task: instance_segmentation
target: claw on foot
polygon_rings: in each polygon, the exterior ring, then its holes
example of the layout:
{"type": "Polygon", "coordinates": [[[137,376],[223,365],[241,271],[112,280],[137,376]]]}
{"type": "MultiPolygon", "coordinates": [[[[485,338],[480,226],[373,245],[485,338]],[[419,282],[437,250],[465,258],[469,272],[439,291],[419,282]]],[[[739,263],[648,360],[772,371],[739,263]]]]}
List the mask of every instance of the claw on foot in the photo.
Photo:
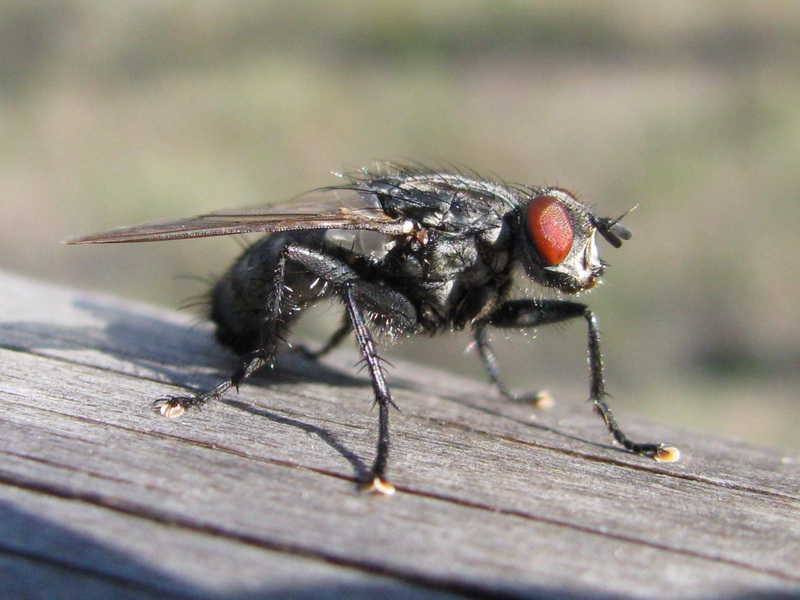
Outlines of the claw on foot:
{"type": "Polygon", "coordinates": [[[179,398],[166,398],[157,400],[154,404],[154,408],[163,416],[170,418],[174,418],[182,415],[185,411],[183,404],[179,398]]]}

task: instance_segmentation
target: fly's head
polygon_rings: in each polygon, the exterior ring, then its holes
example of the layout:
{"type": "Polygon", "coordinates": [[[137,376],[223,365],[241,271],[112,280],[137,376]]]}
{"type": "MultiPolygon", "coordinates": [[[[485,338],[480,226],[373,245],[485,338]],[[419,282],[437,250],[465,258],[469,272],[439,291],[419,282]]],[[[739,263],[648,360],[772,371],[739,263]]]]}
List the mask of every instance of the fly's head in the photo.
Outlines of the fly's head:
{"type": "Polygon", "coordinates": [[[575,293],[591,289],[603,274],[605,268],[598,254],[595,237],[598,232],[614,247],[620,247],[623,241],[631,238],[631,232],[618,223],[619,219],[598,218],[590,208],[578,201],[572,193],[559,188],[548,188],[533,197],[521,210],[521,234],[520,238],[522,262],[529,277],[540,284],[569,293],[575,293]]]}

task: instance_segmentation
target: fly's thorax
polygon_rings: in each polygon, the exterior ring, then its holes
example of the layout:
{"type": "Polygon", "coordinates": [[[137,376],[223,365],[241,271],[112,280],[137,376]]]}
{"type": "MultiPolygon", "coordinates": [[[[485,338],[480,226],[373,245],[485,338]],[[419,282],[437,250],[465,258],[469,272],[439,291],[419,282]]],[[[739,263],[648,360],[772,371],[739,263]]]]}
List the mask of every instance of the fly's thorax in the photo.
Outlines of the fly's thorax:
{"type": "Polygon", "coordinates": [[[398,218],[406,218],[422,227],[471,235],[483,230],[500,227],[505,213],[516,201],[515,192],[501,185],[460,174],[426,172],[412,173],[399,172],[381,178],[361,182],[360,187],[374,195],[385,214],[398,218]]]}

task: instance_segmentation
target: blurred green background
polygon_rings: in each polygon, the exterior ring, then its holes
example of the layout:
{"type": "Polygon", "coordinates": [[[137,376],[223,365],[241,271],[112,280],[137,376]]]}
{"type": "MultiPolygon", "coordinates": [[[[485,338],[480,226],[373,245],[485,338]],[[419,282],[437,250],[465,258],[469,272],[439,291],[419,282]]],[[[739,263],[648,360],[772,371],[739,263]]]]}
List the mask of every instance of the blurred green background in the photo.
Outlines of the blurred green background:
{"type": "MultiPolygon", "coordinates": [[[[800,6],[795,2],[666,2],[292,1],[280,2],[208,1],[136,2],[4,0],[0,8],[0,267],[40,278],[176,307],[207,289],[205,284],[179,276],[220,274],[241,249],[233,238],[108,247],[63,247],[57,242],[65,236],[158,218],[184,216],[224,207],[284,200],[311,188],[336,183],[328,173],[385,158],[451,162],[517,182],[566,186],[609,216],[639,205],[624,221],[636,234],[620,251],[603,245],[601,254],[611,265],[605,285],[588,296],[603,329],[609,384],[618,413],[635,412],[681,426],[798,452],[800,333],[797,305],[800,278],[800,6]]],[[[560,401],[580,401],[586,397],[585,330],[577,323],[528,335],[495,336],[504,369],[517,389],[548,387],[560,401]]],[[[402,344],[392,351],[484,378],[475,356],[463,356],[467,335],[402,344]]],[[[329,309],[301,327],[304,335],[320,338],[339,321],[329,309]]]]}

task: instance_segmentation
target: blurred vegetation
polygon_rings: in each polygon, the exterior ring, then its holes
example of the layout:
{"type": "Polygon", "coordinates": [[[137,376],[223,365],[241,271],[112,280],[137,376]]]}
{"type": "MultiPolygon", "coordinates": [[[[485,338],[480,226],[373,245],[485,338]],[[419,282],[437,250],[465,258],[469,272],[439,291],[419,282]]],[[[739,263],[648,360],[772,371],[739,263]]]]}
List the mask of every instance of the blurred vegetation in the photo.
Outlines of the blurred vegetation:
{"type": "MultiPolygon", "coordinates": [[[[47,279],[176,307],[207,286],[178,276],[220,274],[240,250],[231,239],[117,247],[65,248],[56,243],[66,235],[232,206],[282,200],[334,180],[325,174],[383,158],[447,161],[525,184],[563,184],[611,216],[640,205],[625,221],[636,234],[619,252],[604,246],[603,257],[612,264],[605,286],[589,296],[603,327],[610,385],[619,411],[632,410],[687,427],[798,451],[800,332],[796,309],[800,276],[800,10],[795,2],[579,1],[541,2],[417,1],[136,2],[5,0],[0,6],[0,266],[47,279]]],[[[522,335],[496,345],[512,380],[520,389],[546,385],[563,401],[585,397],[585,331],[577,324],[539,333],[535,344],[522,335]]],[[[413,358],[438,362],[449,351],[453,368],[483,379],[475,357],[462,357],[467,337],[414,343],[413,358]]],[[[331,311],[322,311],[302,332],[319,338],[330,327],[331,311]]]]}

